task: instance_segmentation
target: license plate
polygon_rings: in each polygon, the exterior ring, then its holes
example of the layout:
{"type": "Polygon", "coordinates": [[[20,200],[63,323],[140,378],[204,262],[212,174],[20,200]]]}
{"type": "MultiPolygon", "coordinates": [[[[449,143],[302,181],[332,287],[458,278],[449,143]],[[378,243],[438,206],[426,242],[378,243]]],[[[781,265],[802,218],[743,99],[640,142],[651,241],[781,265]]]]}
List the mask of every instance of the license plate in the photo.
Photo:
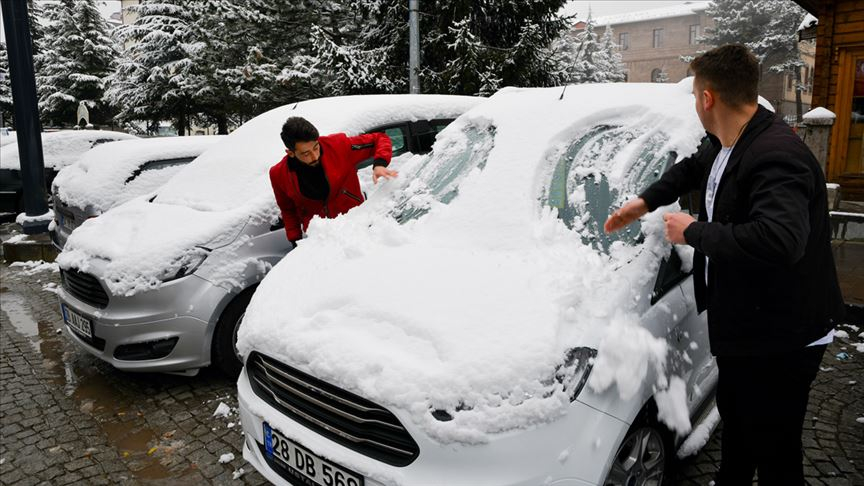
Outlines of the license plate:
{"type": "Polygon", "coordinates": [[[61,309],[64,321],[71,329],[88,338],[92,338],[91,321],[68,307],[65,304],[61,304],[61,309]]]}
{"type": "Polygon", "coordinates": [[[285,437],[266,423],[263,424],[266,455],[270,458],[285,466],[292,475],[303,484],[326,486],[364,486],[364,479],[358,475],[317,456],[295,442],[285,437]]]}

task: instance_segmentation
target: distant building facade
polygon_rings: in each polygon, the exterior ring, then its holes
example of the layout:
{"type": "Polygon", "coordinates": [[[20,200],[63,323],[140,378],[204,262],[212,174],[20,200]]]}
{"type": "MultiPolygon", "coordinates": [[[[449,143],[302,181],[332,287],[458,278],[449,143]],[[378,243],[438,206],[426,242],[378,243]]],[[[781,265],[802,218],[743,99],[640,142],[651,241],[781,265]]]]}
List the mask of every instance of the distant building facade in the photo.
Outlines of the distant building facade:
{"type": "MultiPolygon", "coordinates": [[[[710,1],[694,1],[679,6],[594,18],[595,30],[600,37],[604,34],[607,26],[611,27],[627,70],[627,82],[677,82],[692,74],[689,70],[688,62],[682,61],[682,57],[693,57],[711,47],[700,43],[698,38],[706,33],[706,29],[713,28],[714,20],[704,12],[709,7],[710,1]]],[[[797,108],[794,76],[771,73],[764,69],[760,83],[760,95],[770,101],[778,113],[782,113],[789,121],[794,122],[797,114],[797,108]]],[[[811,41],[804,41],[799,44],[802,57],[806,65],[802,70],[802,80],[808,88],[801,93],[802,113],[809,111],[811,102],[815,43],[811,41]]],[[[580,21],[573,27],[576,32],[583,30],[586,22],[580,21]]]]}

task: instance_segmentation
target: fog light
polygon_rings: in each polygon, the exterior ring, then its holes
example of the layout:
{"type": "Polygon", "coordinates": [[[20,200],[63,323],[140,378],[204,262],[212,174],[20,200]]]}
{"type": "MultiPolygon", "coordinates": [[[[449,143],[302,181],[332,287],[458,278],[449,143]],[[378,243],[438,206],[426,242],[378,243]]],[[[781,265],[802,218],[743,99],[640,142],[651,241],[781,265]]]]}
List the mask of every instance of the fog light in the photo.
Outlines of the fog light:
{"type": "Polygon", "coordinates": [[[133,361],[142,360],[159,359],[168,356],[177,344],[179,337],[170,338],[153,341],[122,345],[117,347],[114,352],[114,356],[116,359],[133,361]]]}

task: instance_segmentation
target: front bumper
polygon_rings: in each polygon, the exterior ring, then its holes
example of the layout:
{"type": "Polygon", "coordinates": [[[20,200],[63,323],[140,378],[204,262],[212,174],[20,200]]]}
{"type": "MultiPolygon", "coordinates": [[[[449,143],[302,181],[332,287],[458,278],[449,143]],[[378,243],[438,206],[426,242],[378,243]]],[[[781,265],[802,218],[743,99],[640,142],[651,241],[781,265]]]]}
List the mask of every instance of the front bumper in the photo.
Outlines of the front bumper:
{"type": "Polygon", "coordinates": [[[395,413],[420,446],[420,454],[414,462],[404,467],[391,466],[337,444],[291,420],[255,395],[244,369],[238,381],[238,397],[241,421],[244,433],[244,458],[273,484],[291,484],[268,465],[260,449],[264,441],[263,425],[265,421],[283,434],[319,456],[363,475],[367,486],[448,484],[458,486],[536,486],[540,484],[587,486],[601,484],[619,444],[628,429],[627,423],[575,401],[564,418],[532,429],[515,431],[493,438],[489,443],[476,445],[435,443],[419,431],[405,414],[395,413]]]}
{"type": "Polygon", "coordinates": [[[91,321],[94,339],[88,339],[68,326],[63,326],[68,336],[81,348],[117,368],[126,371],[157,372],[180,372],[204,367],[210,364],[210,352],[213,333],[217,319],[230,295],[226,290],[199,277],[192,275],[164,284],[157,289],[125,297],[110,295],[107,307],[99,309],[75,297],[61,287],[59,294],[60,303],[78,314],[91,321]],[[165,343],[176,337],[176,343],[166,356],[154,359],[118,359],[117,352],[155,342],[165,343]]]}

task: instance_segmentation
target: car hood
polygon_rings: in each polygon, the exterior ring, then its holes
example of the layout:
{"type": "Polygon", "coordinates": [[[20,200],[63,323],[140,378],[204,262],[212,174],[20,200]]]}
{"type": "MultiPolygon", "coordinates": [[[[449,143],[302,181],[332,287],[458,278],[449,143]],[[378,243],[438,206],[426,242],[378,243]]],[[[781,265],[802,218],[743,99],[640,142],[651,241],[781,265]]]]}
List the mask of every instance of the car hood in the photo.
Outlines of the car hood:
{"type": "Polygon", "coordinates": [[[70,235],[57,261],[62,269],[74,268],[91,273],[103,279],[112,294],[130,296],[136,293],[159,287],[165,278],[173,276],[191,254],[223,247],[236,240],[251,219],[270,220],[276,217],[272,195],[264,195],[257,204],[252,203],[231,211],[202,211],[182,206],[154,203],[145,198],[136,198],[109,210],[97,218],[87,220],[70,235]],[[93,265],[94,260],[103,260],[105,265],[93,265]]]}
{"type": "MultiPolygon", "coordinates": [[[[432,203],[426,214],[399,224],[392,216],[395,202],[410,191],[421,181],[425,158],[414,159],[400,167],[400,178],[385,183],[368,202],[335,220],[314,220],[298,248],[277,264],[255,293],[237,337],[240,353],[260,352],[385,405],[405,411],[426,433],[440,441],[483,442],[492,434],[549,421],[566,413],[571,398],[553,377],[569,348],[599,345],[610,325],[635,327],[645,300],[638,297],[654,280],[660,255],[670,250],[663,240],[662,219],[658,213],[643,221],[644,244],[612,246],[607,253],[585,243],[579,229],[566,228],[555,211],[539,203],[554,162],[574,138],[599,124],[633,128],[635,143],[644,143],[658,127],[674,127],[670,137],[658,151],[693,154],[703,135],[687,85],[587,85],[570,87],[562,100],[562,89],[506,89],[459,119],[438,136],[431,158],[459,157],[458,134],[481,125],[496,133],[487,160],[467,172],[450,204],[432,203]],[[437,421],[429,412],[438,409],[459,411],[450,422],[437,421]]],[[[598,150],[596,169],[613,181],[626,181],[627,162],[639,151],[627,149],[614,156],[598,150]]]]}

